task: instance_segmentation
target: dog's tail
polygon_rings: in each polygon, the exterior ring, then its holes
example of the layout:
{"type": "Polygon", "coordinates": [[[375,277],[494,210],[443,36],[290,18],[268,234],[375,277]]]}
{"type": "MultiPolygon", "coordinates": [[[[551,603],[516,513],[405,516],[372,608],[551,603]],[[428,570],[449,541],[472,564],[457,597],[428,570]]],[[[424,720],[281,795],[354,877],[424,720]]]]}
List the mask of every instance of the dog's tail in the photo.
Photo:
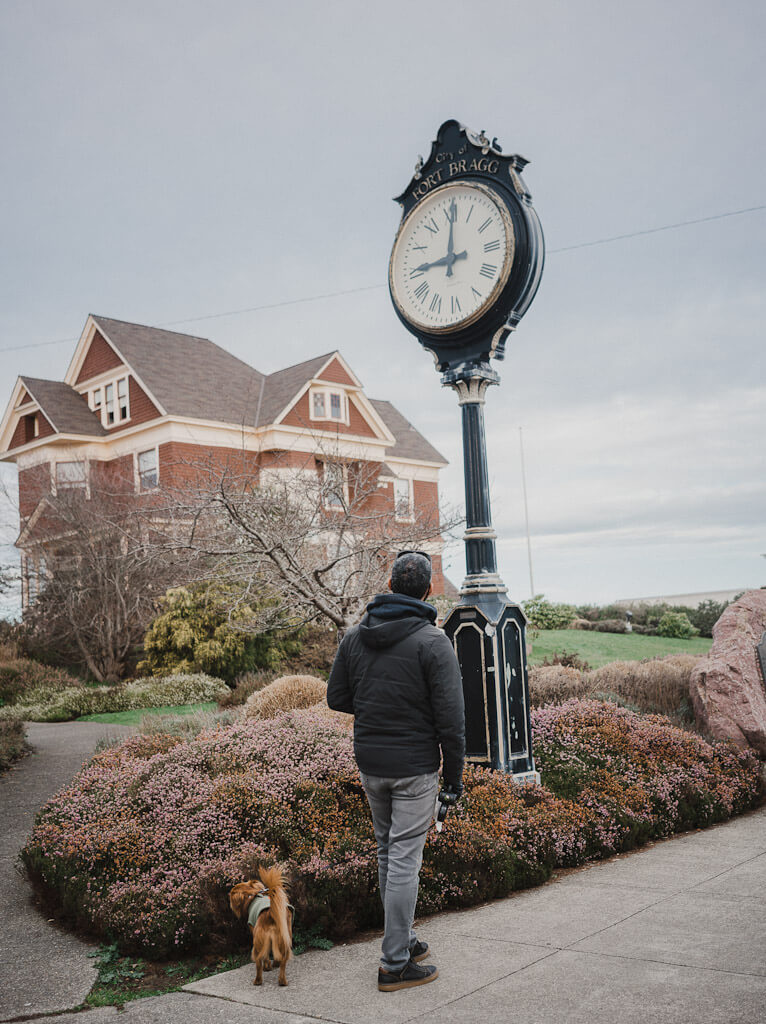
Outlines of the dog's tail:
{"type": "Polygon", "coordinates": [[[287,897],[282,869],[277,865],[269,868],[259,867],[259,877],[267,889],[271,902],[271,913],[277,925],[280,941],[282,946],[281,957],[285,962],[290,958],[292,945],[288,920],[289,909],[287,903],[287,897]]]}

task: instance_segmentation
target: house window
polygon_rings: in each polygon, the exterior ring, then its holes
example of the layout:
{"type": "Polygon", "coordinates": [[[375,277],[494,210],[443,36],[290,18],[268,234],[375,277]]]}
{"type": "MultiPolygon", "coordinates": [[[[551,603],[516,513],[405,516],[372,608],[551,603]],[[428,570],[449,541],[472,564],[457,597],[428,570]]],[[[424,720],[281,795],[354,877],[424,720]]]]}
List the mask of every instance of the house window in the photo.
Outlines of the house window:
{"type": "Polygon", "coordinates": [[[87,482],[87,464],[83,461],[66,461],[62,462],[57,462],[55,468],[55,475],[56,489],[77,488],[86,488],[87,482]]]}
{"type": "Polygon", "coordinates": [[[118,418],[121,423],[128,418],[128,383],[127,378],[121,378],[117,383],[117,404],[118,418]]]}
{"type": "Polygon", "coordinates": [[[336,389],[326,388],[312,388],[310,399],[310,413],[312,420],[331,420],[348,423],[348,407],[345,393],[336,389]]]}
{"type": "Polygon", "coordinates": [[[128,377],[124,376],[94,389],[90,393],[90,409],[99,414],[103,426],[107,427],[127,421],[130,417],[129,398],[129,386],[128,377]]]}
{"type": "Polygon", "coordinates": [[[326,507],[343,508],[345,504],[345,479],[344,466],[339,463],[325,462],[324,467],[324,495],[326,507]]]}
{"type": "Polygon", "coordinates": [[[394,493],[395,515],[396,519],[408,519],[412,518],[411,483],[409,479],[398,478],[394,482],[394,493]]]}
{"type": "Polygon", "coordinates": [[[37,413],[31,413],[25,415],[23,419],[24,433],[24,443],[27,443],[39,436],[39,419],[37,413]]]}
{"type": "Polygon", "coordinates": [[[154,448],[137,454],[137,465],[138,485],[140,491],[147,491],[158,487],[158,464],[157,449],[154,448]]]}
{"type": "Polygon", "coordinates": [[[107,384],[104,390],[105,394],[105,409],[106,425],[110,425],[114,423],[115,419],[114,392],[114,384],[107,384]]]}

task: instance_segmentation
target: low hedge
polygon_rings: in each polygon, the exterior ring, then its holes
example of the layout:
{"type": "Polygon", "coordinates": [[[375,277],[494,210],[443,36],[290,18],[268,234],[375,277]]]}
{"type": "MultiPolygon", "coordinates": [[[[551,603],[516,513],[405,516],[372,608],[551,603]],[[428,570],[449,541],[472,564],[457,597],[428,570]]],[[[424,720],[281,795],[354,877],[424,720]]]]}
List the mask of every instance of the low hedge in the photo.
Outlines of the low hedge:
{"type": "Polygon", "coordinates": [[[47,665],[28,658],[16,657],[0,662],[0,706],[9,704],[24,703],[27,699],[27,695],[32,691],[44,689],[59,689],[78,688],[84,686],[83,682],[63,669],[47,665]]]}
{"type": "MultiPolygon", "coordinates": [[[[244,718],[186,740],[170,735],[138,736],[96,755],[80,774],[40,811],[22,857],[30,875],[75,925],[119,943],[123,951],[155,958],[208,947],[239,948],[247,938],[227,907],[229,886],[253,875],[258,863],[286,862],[300,923],[337,939],[381,923],[374,836],[347,729],[329,716],[303,710],[282,713],[268,722],[244,718]]],[[[753,806],[760,799],[760,771],[755,757],[727,745],[706,743],[657,717],[644,717],[607,703],[573,700],[536,709],[532,716],[535,751],[544,786],[519,788],[508,776],[475,767],[466,768],[464,797],[440,834],[428,833],[421,877],[419,913],[472,905],[546,880],[554,869],[632,848],[648,839],[719,821],[753,806]]]]}
{"type": "Polygon", "coordinates": [[[203,674],[178,674],[169,676],[141,678],[128,683],[105,687],[68,687],[42,686],[25,692],[19,702],[0,708],[0,720],[21,720],[50,722],[71,720],[90,714],[105,713],[145,708],[193,704],[215,701],[229,690],[223,681],[203,674]]]}

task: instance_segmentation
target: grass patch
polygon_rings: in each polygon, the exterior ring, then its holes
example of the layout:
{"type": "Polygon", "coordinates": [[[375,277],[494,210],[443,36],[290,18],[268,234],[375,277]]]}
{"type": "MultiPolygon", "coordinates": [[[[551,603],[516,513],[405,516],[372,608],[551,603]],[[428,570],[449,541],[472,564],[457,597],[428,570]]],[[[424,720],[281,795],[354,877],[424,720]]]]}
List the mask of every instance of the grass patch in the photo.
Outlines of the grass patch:
{"type": "MultiPolygon", "coordinates": [[[[185,985],[216,974],[240,968],[251,962],[250,950],[222,955],[194,956],[171,961],[155,962],[138,957],[122,956],[116,943],[103,944],[90,955],[99,971],[97,981],[86,998],[84,1005],[88,1007],[121,1006],[128,1002],[181,990],[185,985]]],[[[315,927],[308,929],[297,928],[293,938],[293,954],[298,956],[312,948],[327,950],[335,945],[315,927]]]]}
{"type": "Polygon", "coordinates": [[[134,709],[118,712],[91,714],[80,717],[76,721],[88,721],[126,725],[140,725],[144,716],[155,715],[171,715],[178,716],[211,711],[217,708],[216,702],[205,702],[196,704],[134,709]]]}
{"type": "Polygon", "coordinates": [[[184,985],[226,971],[238,968],[249,962],[249,952],[219,956],[190,957],[172,961],[154,962],[135,957],[121,956],[116,943],[101,945],[90,957],[95,960],[99,971],[97,980],[83,1004],[88,1007],[115,1006],[120,1007],[131,1001],[181,990],[184,985]]]}
{"type": "Polygon", "coordinates": [[[528,634],[530,641],[529,665],[538,665],[558,652],[575,653],[593,668],[599,668],[613,661],[638,661],[649,658],[656,658],[671,654],[686,654],[703,655],[710,649],[712,642],[710,638],[696,637],[687,640],[635,634],[614,634],[580,630],[529,630],[528,634]]]}

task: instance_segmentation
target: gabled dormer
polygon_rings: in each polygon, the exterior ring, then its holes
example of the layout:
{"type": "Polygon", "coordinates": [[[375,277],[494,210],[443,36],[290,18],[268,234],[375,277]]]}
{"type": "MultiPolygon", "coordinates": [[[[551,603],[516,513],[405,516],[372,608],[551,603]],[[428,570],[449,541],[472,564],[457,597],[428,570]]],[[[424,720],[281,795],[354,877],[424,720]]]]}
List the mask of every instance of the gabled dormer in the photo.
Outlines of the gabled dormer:
{"type": "Polygon", "coordinates": [[[85,398],[89,408],[95,413],[104,429],[110,433],[163,416],[166,412],[133,364],[130,355],[121,350],[119,332],[113,328],[121,322],[89,315],[64,380],[85,398]]]}
{"type": "Polygon", "coordinates": [[[86,401],[78,392],[64,382],[28,377],[19,377],[0,426],[0,451],[3,455],[15,453],[21,449],[30,450],[54,442],[77,442],[101,436],[106,433],[97,416],[89,409],[86,401]]]}
{"type": "Polygon", "coordinates": [[[266,385],[277,395],[280,391],[280,377],[289,373],[292,395],[283,394],[283,408],[275,410],[274,423],[303,430],[318,431],[375,441],[386,446],[393,445],[395,441],[384,421],[363,391],[361,383],[337,350],[269,377],[266,385]]]}

